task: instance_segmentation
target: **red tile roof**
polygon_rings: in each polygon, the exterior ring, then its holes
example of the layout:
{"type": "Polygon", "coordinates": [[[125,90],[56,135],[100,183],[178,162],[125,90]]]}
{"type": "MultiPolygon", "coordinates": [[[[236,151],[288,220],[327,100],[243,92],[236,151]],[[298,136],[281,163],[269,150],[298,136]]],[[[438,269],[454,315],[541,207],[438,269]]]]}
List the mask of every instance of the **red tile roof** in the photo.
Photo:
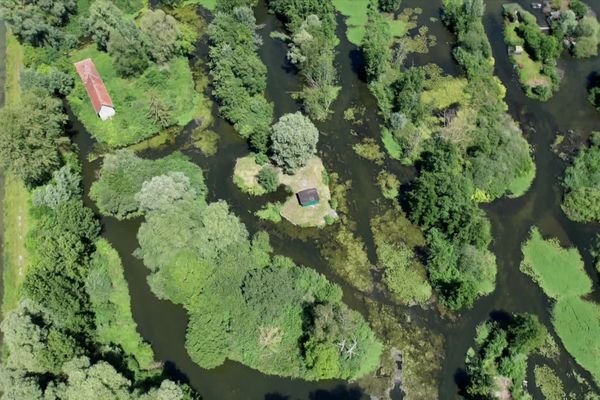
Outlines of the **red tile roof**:
{"type": "Polygon", "coordinates": [[[99,112],[102,106],[106,106],[113,107],[113,103],[99,74],[93,62],[90,58],[88,58],[74,64],[77,71],[87,91],[89,97],[97,114],[99,112]]]}

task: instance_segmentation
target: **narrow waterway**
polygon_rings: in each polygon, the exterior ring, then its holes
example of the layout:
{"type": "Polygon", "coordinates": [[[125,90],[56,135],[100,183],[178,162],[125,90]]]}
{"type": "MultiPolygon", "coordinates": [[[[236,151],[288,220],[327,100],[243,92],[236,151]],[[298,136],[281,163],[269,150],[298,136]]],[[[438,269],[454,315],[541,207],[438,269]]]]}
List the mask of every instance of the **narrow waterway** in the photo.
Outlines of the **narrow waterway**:
{"type": "MultiPolygon", "coordinates": [[[[521,258],[520,247],[532,225],[537,225],[544,235],[558,237],[564,245],[575,245],[585,258],[587,270],[598,288],[598,275],[593,270],[589,253],[590,242],[600,229],[597,225],[571,223],[560,210],[561,193],[560,180],[566,164],[550,148],[557,133],[567,134],[582,144],[591,130],[600,128],[600,115],[587,103],[586,81],[593,71],[600,71],[600,59],[580,60],[565,59],[560,62],[566,74],[561,89],[549,103],[541,103],[526,99],[516,80],[502,39],[501,0],[488,0],[485,24],[496,59],[496,72],[506,87],[510,114],[520,123],[534,151],[537,170],[536,180],[527,194],[519,199],[502,199],[484,207],[492,222],[494,237],[493,249],[498,261],[497,289],[493,294],[478,301],[473,309],[462,313],[456,321],[441,318],[434,310],[399,308],[399,312],[409,312],[446,338],[446,355],[440,379],[440,399],[457,399],[466,350],[472,345],[476,325],[491,317],[498,317],[505,312],[533,312],[550,328],[548,301],[539,288],[518,270],[521,258]]],[[[184,348],[187,319],[183,308],[157,299],[146,284],[147,269],[132,254],[137,246],[136,234],[141,220],[121,222],[111,218],[103,218],[104,236],[115,246],[122,258],[131,293],[133,312],[140,332],[152,345],[158,359],[164,362],[170,373],[187,381],[208,400],[249,399],[355,399],[367,397],[355,385],[337,381],[308,382],[263,375],[233,361],[213,370],[203,370],[191,361],[184,348]]],[[[338,31],[340,41],[336,62],[342,89],[332,109],[333,113],[328,121],[317,124],[321,132],[319,152],[329,170],[339,173],[342,180],[352,179],[352,188],[349,193],[350,218],[356,225],[355,233],[365,242],[372,262],[374,251],[368,222],[386,204],[375,184],[374,178],[381,168],[355,154],[351,146],[365,137],[379,138],[379,121],[376,104],[361,76],[361,60],[357,48],[345,39],[343,20],[340,16],[338,31]],[[365,106],[363,124],[358,126],[343,119],[343,111],[351,106],[365,106]]],[[[346,302],[356,309],[362,309],[361,298],[330,269],[320,255],[318,243],[328,239],[331,230],[305,229],[259,221],[253,214],[266,200],[248,196],[234,186],[231,177],[236,158],[248,153],[247,145],[226,122],[217,117],[213,129],[220,134],[219,151],[215,157],[205,157],[190,146],[191,126],[170,145],[141,153],[148,157],[159,157],[180,149],[204,169],[210,200],[225,199],[251,232],[264,229],[269,231],[275,251],[293,258],[297,263],[312,267],[343,287],[346,302]]],[[[298,110],[299,106],[290,95],[301,87],[294,69],[285,59],[286,44],[269,36],[270,32],[281,29],[281,22],[267,12],[262,0],[255,13],[264,42],[260,54],[268,69],[267,97],[275,103],[275,117],[298,110]]],[[[407,61],[416,64],[437,63],[449,74],[461,73],[451,57],[453,38],[439,21],[441,1],[404,0],[403,6],[424,8],[418,24],[428,24],[438,43],[425,55],[414,55],[407,61]]],[[[92,150],[93,140],[72,116],[71,130],[79,147],[84,169],[84,184],[86,194],[95,178],[101,161],[88,162],[87,156],[92,150]]],[[[570,373],[573,369],[589,379],[588,375],[562,350],[559,373],[568,391],[578,387],[570,373]]],[[[404,183],[413,177],[413,171],[387,159],[384,168],[396,173],[404,183]]],[[[529,389],[539,398],[532,384],[529,389]]],[[[384,302],[376,292],[374,298],[384,302]]],[[[530,3],[519,1],[527,8],[530,3]]],[[[199,57],[206,52],[202,47],[199,57]]],[[[87,205],[94,205],[86,198],[87,205]]]]}

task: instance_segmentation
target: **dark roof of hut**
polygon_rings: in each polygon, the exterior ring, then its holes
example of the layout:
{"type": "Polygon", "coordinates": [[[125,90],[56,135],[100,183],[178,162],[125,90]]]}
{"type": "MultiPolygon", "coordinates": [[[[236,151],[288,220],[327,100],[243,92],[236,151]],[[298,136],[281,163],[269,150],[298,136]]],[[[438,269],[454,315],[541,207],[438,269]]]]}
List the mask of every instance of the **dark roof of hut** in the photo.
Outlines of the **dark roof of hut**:
{"type": "Polygon", "coordinates": [[[314,204],[318,203],[320,199],[316,188],[310,188],[298,192],[296,195],[301,205],[314,204]]]}

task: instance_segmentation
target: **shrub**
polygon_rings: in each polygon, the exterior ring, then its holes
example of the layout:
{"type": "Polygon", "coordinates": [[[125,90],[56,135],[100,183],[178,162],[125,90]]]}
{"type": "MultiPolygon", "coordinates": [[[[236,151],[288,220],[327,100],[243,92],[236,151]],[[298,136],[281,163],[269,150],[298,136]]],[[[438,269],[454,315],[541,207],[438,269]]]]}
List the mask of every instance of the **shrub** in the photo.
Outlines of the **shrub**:
{"type": "Polygon", "coordinates": [[[279,185],[278,171],[272,167],[268,166],[264,166],[260,171],[258,175],[258,181],[261,186],[268,192],[272,192],[276,191],[279,185]]]}

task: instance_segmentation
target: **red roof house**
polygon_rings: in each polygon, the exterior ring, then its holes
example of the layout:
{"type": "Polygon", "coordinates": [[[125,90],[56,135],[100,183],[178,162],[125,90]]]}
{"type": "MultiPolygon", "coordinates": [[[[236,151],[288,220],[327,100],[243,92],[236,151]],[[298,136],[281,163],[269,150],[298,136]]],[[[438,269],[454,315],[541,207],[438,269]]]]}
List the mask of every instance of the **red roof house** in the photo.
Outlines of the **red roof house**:
{"type": "Polygon", "coordinates": [[[103,120],[109,119],[115,115],[115,111],[112,101],[100,76],[93,62],[90,58],[87,58],[74,64],[77,71],[85,87],[92,104],[99,117],[103,120]]]}

